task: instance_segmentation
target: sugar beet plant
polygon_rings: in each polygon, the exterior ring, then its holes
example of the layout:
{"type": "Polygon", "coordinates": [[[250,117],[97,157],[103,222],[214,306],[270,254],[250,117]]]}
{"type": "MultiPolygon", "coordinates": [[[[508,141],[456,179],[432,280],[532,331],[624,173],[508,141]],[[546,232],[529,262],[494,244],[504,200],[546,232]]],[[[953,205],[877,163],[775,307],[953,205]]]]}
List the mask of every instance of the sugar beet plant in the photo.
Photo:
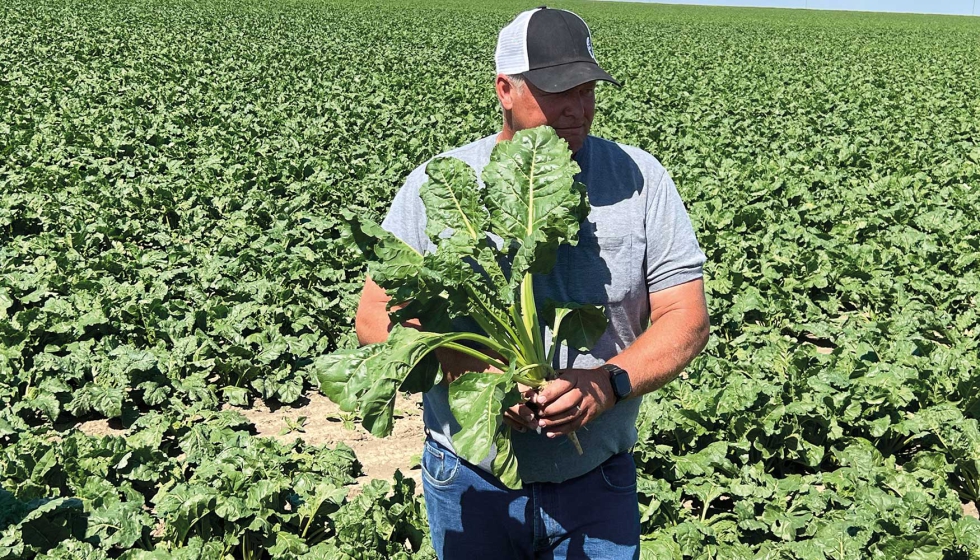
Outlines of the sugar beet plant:
{"type": "MultiPolygon", "coordinates": [[[[438,243],[436,251],[423,254],[368,220],[354,220],[347,238],[367,256],[371,277],[390,293],[395,325],[387,341],[322,357],[318,363],[321,391],[348,411],[360,410],[364,426],[377,436],[391,433],[395,391],[424,392],[438,382],[440,369],[434,351],[440,347],[470,355],[502,372],[467,372],[449,385],[450,406],[462,429],[453,438],[458,454],[475,464],[485,459],[496,444],[497,453],[491,467],[506,485],[520,487],[517,464],[509,442],[510,428],[502,424],[502,412],[522,399],[520,385],[539,389],[555,377],[552,360],[562,341],[582,349],[590,348],[607,327],[603,310],[598,306],[547,302],[539,316],[534,297],[533,275],[551,272],[559,243],[577,244],[579,224],[589,212],[584,186],[573,179],[579,168],[565,143],[548,126],[516,133],[514,140],[497,143],[482,176],[485,187],[481,189],[472,168],[453,158],[438,158],[427,164],[428,181],[420,188],[427,215],[426,234],[438,243]],[[475,320],[483,333],[455,331],[451,319],[465,317],[475,320]],[[399,325],[414,318],[422,324],[424,331],[399,325]],[[551,340],[546,345],[542,323],[550,326],[551,340]]],[[[582,451],[573,432],[569,439],[582,451]]]]}

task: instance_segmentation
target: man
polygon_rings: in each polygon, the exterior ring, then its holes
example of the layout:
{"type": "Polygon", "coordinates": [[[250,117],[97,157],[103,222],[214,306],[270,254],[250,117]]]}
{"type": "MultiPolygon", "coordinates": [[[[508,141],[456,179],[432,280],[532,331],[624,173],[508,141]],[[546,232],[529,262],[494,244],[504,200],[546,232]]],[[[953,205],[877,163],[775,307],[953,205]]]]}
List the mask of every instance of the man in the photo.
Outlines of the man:
{"type": "MultiPolygon", "coordinates": [[[[709,331],[701,274],[704,259],[682,203],[668,174],[654,157],[641,150],[588,136],[594,113],[596,80],[619,84],[596,63],[589,29],[582,19],[569,11],[541,8],[522,13],[501,31],[497,44],[495,89],[503,111],[502,132],[444,154],[467,162],[480,175],[496,142],[511,139],[516,131],[547,124],[566,140],[583,172],[576,178],[587,186],[592,212],[582,224],[578,246],[561,246],[553,273],[535,278],[535,291],[542,299],[603,304],[610,326],[589,354],[563,348],[554,365],[560,377],[537,394],[528,392],[529,402],[507,410],[504,420],[516,429],[513,440],[524,488],[510,491],[489,473],[490,457],[481,465],[466,464],[453,453],[451,436],[459,428],[448,407],[448,382],[468,371],[489,371],[487,366],[458,353],[440,352],[445,379],[424,396],[424,420],[428,436],[422,458],[423,484],[433,543],[441,559],[577,558],[638,558],[640,529],[635,468],[630,451],[637,438],[635,426],[641,396],[669,382],[704,348],[709,331]],[[565,435],[575,430],[585,452],[579,456],[565,435]]],[[[425,235],[425,209],[418,193],[426,178],[423,165],[413,172],[397,195],[382,226],[422,252],[436,249],[425,235]]],[[[355,320],[361,344],[383,341],[392,327],[385,308],[389,298],[377,284],[367,279],[355,320]]]]}

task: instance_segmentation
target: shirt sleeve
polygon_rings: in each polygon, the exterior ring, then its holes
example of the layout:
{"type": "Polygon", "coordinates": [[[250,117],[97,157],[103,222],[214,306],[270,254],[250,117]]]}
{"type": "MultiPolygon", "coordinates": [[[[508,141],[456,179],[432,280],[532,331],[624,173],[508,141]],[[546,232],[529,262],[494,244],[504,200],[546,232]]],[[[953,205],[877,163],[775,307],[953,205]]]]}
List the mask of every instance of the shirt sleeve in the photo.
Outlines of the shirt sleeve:
{"type": "Polygon", "coordinates": [[[435,251],[435,246],[425,233],[426,221],[425,207],[420,196],[420,188],[427,178],[422,165],[411,173],[402,187],[396,194],[389,211],[381,225],[383,229],[391,233],[421,253],[435,251]]]}
{"type": "Polygon", "coordinates": [[[647,249],[646,256],[646,280],[649,294],[688,282],[702,277],[702,268],[706,258],[699,246],[689,217],[674,183],[668,173],[664,170],[658,185],[651,193],[646,214],[647,249]]]}

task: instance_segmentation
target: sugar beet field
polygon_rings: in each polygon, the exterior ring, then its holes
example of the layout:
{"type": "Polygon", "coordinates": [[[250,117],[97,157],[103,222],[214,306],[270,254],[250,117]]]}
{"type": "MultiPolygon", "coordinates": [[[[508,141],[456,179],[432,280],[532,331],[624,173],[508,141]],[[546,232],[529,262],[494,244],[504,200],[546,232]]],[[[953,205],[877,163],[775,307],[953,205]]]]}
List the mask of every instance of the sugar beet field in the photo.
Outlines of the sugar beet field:
{"type": "MultiPolygon", "coordinates": [[[[491,86],[496,31],[532,2],[271,0],[265,1],[5,0],[0,15],[0,559],[238,559],[431,558],[423,503],[409,474],[367,481],[350,447],[311,440],[295,420],[285,438],[262,437],[245,414],[260,404],[299,415],[318,391],[316,357],[354,344],[351,324],[365,265],[340,239],[344,208],[379,219],[406,174],[433,155],[499,130],[499,111],[491,86]],[[109,421],[108,436],[78,429],[94,420],[109,421]]],[[[599,87],[594,134],[649,150],[672,171],[704,248],[712,335],[706,351],[673,383],[644,399],[636,448],[645,558],[980,559],[980,342],[980,19],[569,2],[592,25],[599,60],[625,87],[599,87]]]]}

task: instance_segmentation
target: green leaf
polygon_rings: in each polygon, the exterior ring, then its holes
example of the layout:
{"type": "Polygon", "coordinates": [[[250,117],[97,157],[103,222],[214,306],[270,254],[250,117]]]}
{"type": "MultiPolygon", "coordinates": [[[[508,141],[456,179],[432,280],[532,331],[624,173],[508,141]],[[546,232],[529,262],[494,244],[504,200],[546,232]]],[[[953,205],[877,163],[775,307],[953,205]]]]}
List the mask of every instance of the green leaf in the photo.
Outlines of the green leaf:
{"type": "Polygon", "coordinates": [[[277,384],[275,395],[277,399],[280,403],[289,404],[294,403],[299,400],[303,394],[304,386],[302,377],[297,375],[290,375],[277,384]]]}
{"type": "Polygon", "coordinates": [[[394,281],[410,279],[416,275],[418,270],[422,267],[423,257],[417,250],[405,243],[373,221],[345,210],[342,214],[345,220],[342,230],[342,239],[349,246],[359,249],[370,263],[369,270],[373,280],[383,286],[394,281]]]}
{"type": "Polygon", "coordinates": [[[367,346],[355,351],[340,352],[318,358],[314,364],[321,391],[347,412],[360,411],[362,418],[362,424],[373,434],[380,437],[390,434],[393,426],[394,401],[397,391],[401,388],[423,392],[432,387],[438,377],[439,369],[437,360],[426,357],[453,335],[419,331],[415,329],[395,326],[386,342],[367,346]]]}
{"type": "Polygon", "coordinates": [[[303,496],[304,501],[297,511],[302,521],[304,530],[319,519],[339,509],[346,499],[348,492],[348,488],[339,486],[332,482],[326,482],[320,481],[308,495],[303,496]]]}
{"type": "Polygon", "coordinates": [[[966,549],[975,551],[980,550],[980,520],[973,517],[964,516],[956,522],[953,529],[958,544],[966,549]]]}
{"type": "Polygon", "coordinates": [[[640,547],[640,560],[662,560],[683,558],[681,550],[678,544],[668,535],[657,535],[654,540],[641,540],[640,547]]]}
{"type": "Polygon", "coordinates": [[[436,239],[441,246],[448,243],[456,253],[470,254],[481,244],[485,242],[489,216],[481,201],[480,190],[475,188],[476,182],[476,174],[470,166],[455,158],[438,158],[431,161],[426,167],[427,181],[420,189],[420,195],[425,206],[427,219],[426,233],[431,239],[436,239]],[[444,239],[439,238],[447,230],[451,230],[451,237],[444,239]]]}
{"type": "Polygon", "coordinates": [[[576,244],[580,223],[588,213],[584,186],[574,181],[574,177],[581,169],[571,158],[567,144],[547,126],[517,132],[510,142],[497,142],[482,176],[486,188],[485,201],[490,214],[491,231],[501,237],[508,252],[515,252],[522,246],[531,246],[533,254],[515,260],[511,275],[512,286],[519,282],[525,272],[544,274],[549,272],[554,263],[554,254],[560,243],[576,244]]]}
{"type": "Polygon", "coordinates": [[[220,389],[220,391],[225,401],[232,405],[246,407],[251,405],[251,393],[248,388],[232,386],[227,386],[220,389]]]}
{"type": "Polygon", "coordinates": [[[30,407],[41,411],[49,420],[53,422],[57,420],[60,414],[61,404],[56,395],[46,392],[39,392],[31,397],[24,399],[24,403],[30,407]]]}
{"type": "Polygon", "coordinates": [[[90,543],[82,541],[72,540],[61,541],[58,546],[54,548],[42,555],[37,556],[37,560],[109,560],[109,556],[102,550],[94,548],[90,543]]]}
{"type": "Polygon", "coordinates": [[[135,371],[148,371],[157,366],[157,359],[151,352],[139,349],[126,345],[113,350],[110,354],[114,359],[111,363],[112,370],[124,373],[129,373],[135,371]]]}
{"type": "Polygon", "coordinates": [[[304,554],[309,550],[304,540],[299,536],[284,531],[280,531],[275,533],[275,544],[269,548],[269,552],[273,557],[286,556],[290,556],[304,554]]]}
{"type": "Polygon", "coordinates": [[[122,411],[125,394],[123,390],[115,387],[107,387],[93,383],[89,383],[77,392],[66,408],[73,415],[80,416],[92,411],[98,412],[109,418],[116,418],[122,416],[122,411]]]}
{"type": "Polygon", "coordinates": [[[380,367],[375,365],[383,361],[388,351],[387,345],[383,343],[364,346],[356,350],[345,350],[317,357],[312,368],[316,373],[320,391],[338,405],[344,412],[352,412],[358,409],[358,400],[367,390],[371,383],[370,372],[380,367]]]}
{"type": "Polygon", "coordinates": [[[141,504],[133,502],[119,502],[107,508],[95,510],[89,514],[86,538],[98,543],[101,548],[115,548],[126,549],[132,547],[143,535],[144,530],[148,532],[153,523],[152,519],[142,509],[141,504]]]}
{"type": "Polygon", "coordinates": [[[51,500],[40,500],[30,503],[26,506],[30,511],[20,522],[17,528],[24,543],[38,550],[47,550],[55,546],[62,541],[70,538],[83,539],[85,524],[82,501],[72,498],[58,498],[51,500]]]}
{"type": "Polygon", "coordinates": [[[422,326],[423,324],[426,331],[437,332],[448,332],[452,330],[452,317],[450,313],[451,304],[446,298],[437,296],[418,299],[412,299],[400,309],[396,310],[389,309],[389,317],[393,324],[401,324],[417,318],[422,326]]]}
{"type": "Polygon", "coordinates": [[[453,445],[457,455],[474,464],[478,464],[488,456],[501,428],[503,407],[509,400],[507,394],[517,389],[512,374],[486,373],[471,372],[460,376],[449,385],[449,404],[455,418],[459,421],[461,429],[453,435],[453,445]]]}
{"type": "Polygon", "coordinates": [[[441,367],[437,358],[434,352],[430,352],[420,359],[415,366],[405,378],[399,387],[400,391],[408,393],[422,393],[426,392],[434,386],[439,380],[441,372],[441,367]]]}
{"type": "Polygon", "coordinates": [[[504,425],[497,433],[494,439],[494,443],[496,447],[496,454],[491,464],[491,469],[494,475],[507,487],[513,489],[520,489],[522,486],[522,480],[519,475],[517,459],[512,446],[511,439],[511,426],[504,425]]]}
{"type": "Polygon", "coordinates": [[[5,320],[9,318],[7,312],[10,307],[13,306],[13,300],[6,289],[0,289],[0,320],[5,320]]]}
{"type": "Polygon", "coordinates": [[[167,385],[153,381],[147,381],[137,385],[137,388],[143,390],[143,401],[149,406],[157,406],[163,404],[167,399],[171,392],[171,388],[167,385]]]}
{"type": "Polygon", "coordinates": [[[557,329],[552,333],[553,344],[557,344],[564,340],[572,347],[582,351],[587,351],[591,349],[605,332],[607,327],[607,320],[603,308],[595,305],[570,303],[559,303],[549,300],[542,311],[542,320],[548,325],[558,325],[557,329]]]}
{"type": "Polygon", "coordinates": [[[10,525],[17,523],[22,519],[26,512],[25,506],[8,491],[0,487],[0,533],[10,525]]]}
{"type": "Polygon", "coordinates": [[[199,535],[206,539],[210,538],[213,527],[208,517],[213,515],[218,503],[217,491],[199,486],[191,487],[185,484],[181,484],[171,490],[162,488],[153,501],[156,506],[157,513],[165,523],[168,537],[178,544],[184,544],[191,535],[199,535]]]}

